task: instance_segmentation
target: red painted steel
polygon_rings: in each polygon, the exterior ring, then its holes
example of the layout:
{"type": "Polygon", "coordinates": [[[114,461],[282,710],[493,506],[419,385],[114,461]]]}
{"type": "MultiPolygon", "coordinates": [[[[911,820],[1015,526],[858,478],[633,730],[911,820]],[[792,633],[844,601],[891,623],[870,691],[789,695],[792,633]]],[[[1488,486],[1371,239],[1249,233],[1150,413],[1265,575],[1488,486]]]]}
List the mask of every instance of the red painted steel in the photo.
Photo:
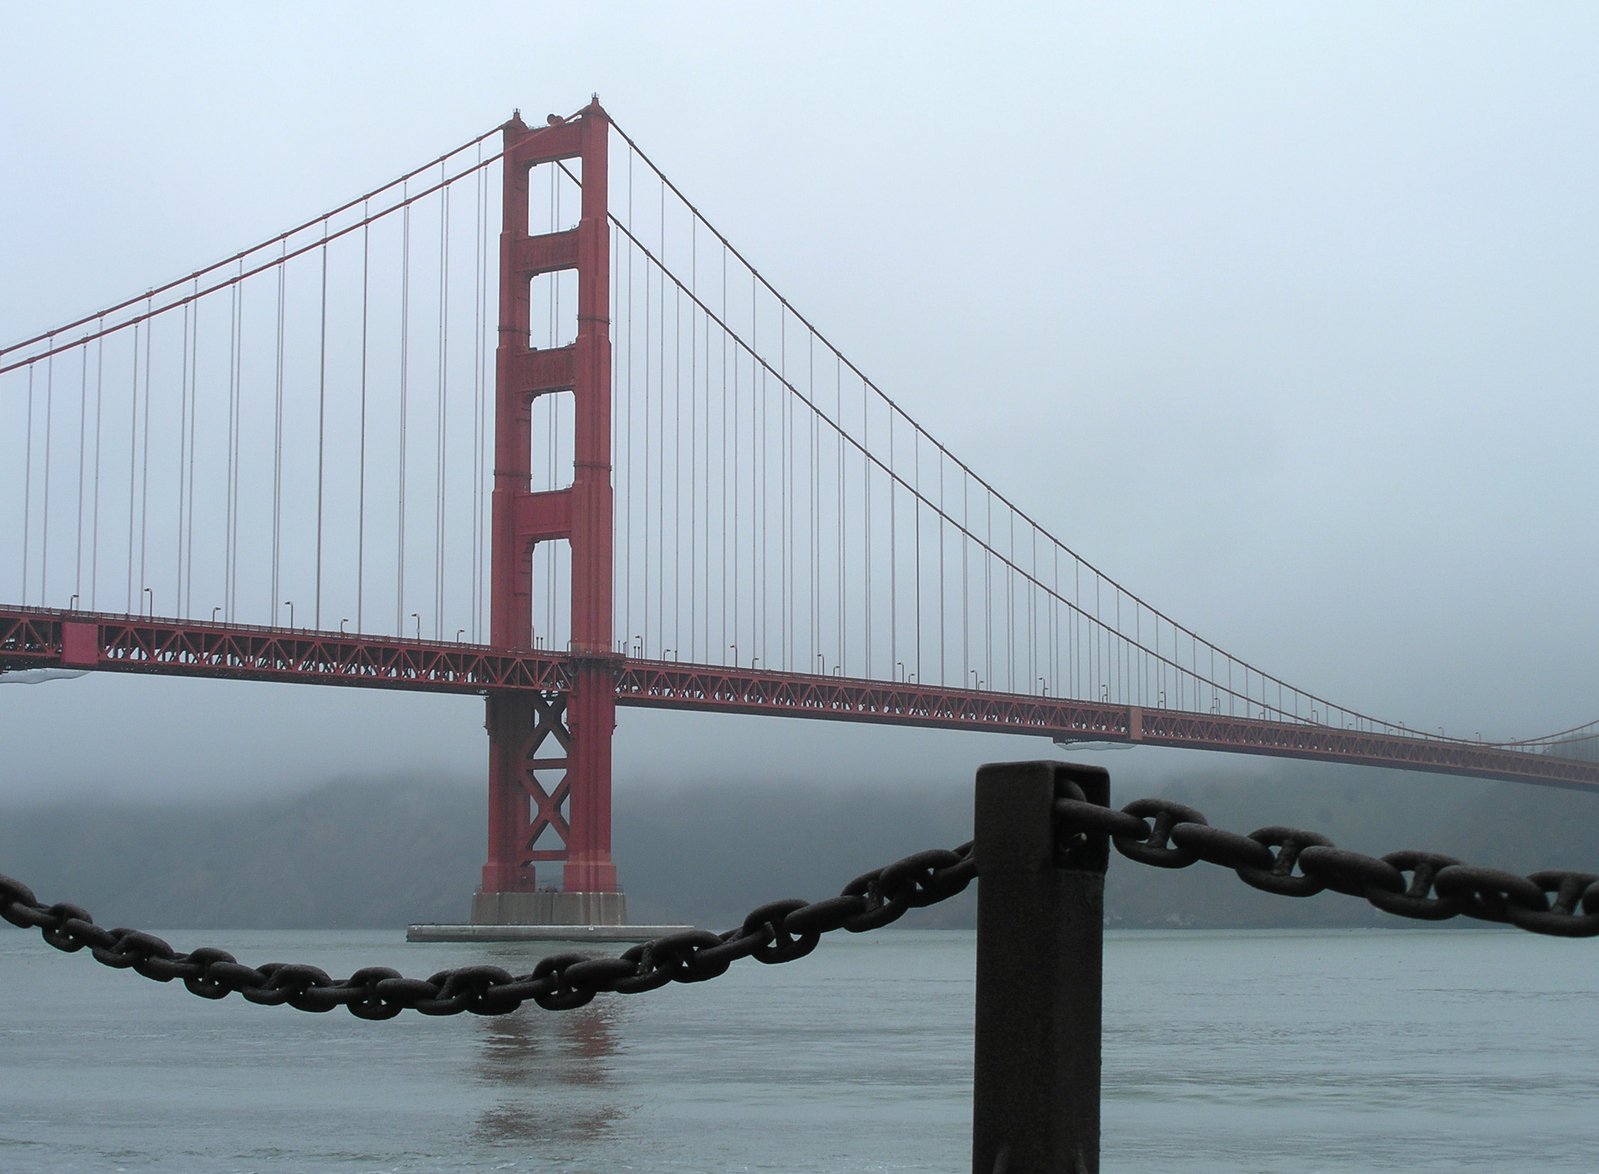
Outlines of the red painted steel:
{"type": "Polygon", "coordinates": [[[485,893],[534,890],[536,860],[562,860],[567,891],[615,892],[618,883],[611,855],[611,746],[615,725],[614,652],[612,642],[611,344],[609,315],[608,118],[596,100],[574,117],[531,130],[516,116],[503,127],[503,221],[500,245],[499,342],[496,355],[495,463],[491,510],[491,642],[500,649],[529,650],[533,642],[532,559],[536,543],[565,539],[571,546],[572,640],[560,705],[510,692],[488,698],[486,724],[490,740],[488,857],[481,882],[485,893]],[[569,390],[574,400],[573,481],[567,489],[532,493],[532,401],[540,395],[569,390]],[[577,228],[540,235],[529,234],[529,172],[535,165],[573,159],[581,161],[581,211],[577,228]],[[536,275],[575,269],[578,283],[577,340],[567,348],[531,349],[530,284],[536,275]],[[541,748],[553,737],[565,751],[559,757],[541,756],[541,748]],[[547,831],[562,843],[560,849],[535,846],[547,831]]]}
{"type": "MultiPolygon", "coordinates": [[[[616,657],[611,663],[613,698],[620,705],[1038,735],[1062,740],[1119,742],[1352,763],[1498,779],[1571,789],[1599,789],[1599,764],[1465,740],[1336,728],[1313,722],[1288,722],[1015,694],[997,694],[837,677],[796,675],[616,657]]],[[[518,724],[514,746],[532,770],[559,772],[566,760],[549,742],[565,750],[571,722],[553,702],[568,696],[580,657],[540,650],[505,651],[483,646],[415,643],[407,640],[21,608],[0,608],[0,670],[71,666],[198,677],[299,682],[438,692],[487,692],[518,724]],[[66,661],[64,634],[75,628],[94,633],[93,663],[66,661]]],[[[547,817],[556,793],[566,793],[560,779],[521,811],[522,825],[536,838],[547,827],[560,838],[563,825],[547,817]]],[[[530,848],[529,861],[558,858],[530,848]]]]}
{"type": "Polygon", "coordinates": [[[570,685],[567,657],[542,650],[511,651],[452,642],[418,643],[413,640],[339,633],[191,622],[132,616],[15,608],[0,609],[0,670],[56,667],[228,679],[479,694],[489,692],[525,693],[564,690],[570,685]]]}
{"type": "Polygon", "coordinates": [[[980,731],[1042,734],[1061,741],[1122,742],[1364,764],[1501,779],[1578,789],[1599,788],[1599,764],[1464,740],[1397,735],[1381,731],[1340,729],[1311,722],[1277,721],[1018,694],[984,693],[914,684],[787,674],[673,663],[629,660],[617,678],[620,704],[980,731]]]}

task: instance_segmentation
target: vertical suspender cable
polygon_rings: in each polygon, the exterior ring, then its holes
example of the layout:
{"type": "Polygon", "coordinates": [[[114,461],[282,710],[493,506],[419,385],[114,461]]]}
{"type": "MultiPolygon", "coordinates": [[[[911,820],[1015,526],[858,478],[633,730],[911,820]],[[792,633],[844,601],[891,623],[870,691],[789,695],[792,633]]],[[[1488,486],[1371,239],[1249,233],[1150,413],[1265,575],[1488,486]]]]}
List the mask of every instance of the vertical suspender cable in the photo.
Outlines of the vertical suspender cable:
{"type": "Polygon", "coordinates": [[[663,184],[660,188],[660,255],[662,262],[659,277],[660,322],[657,385],[660,402],[658,443],[659,453],[657,464],[659,483],[656,526],[660,565],[656,574],[657,592],[657,612],[659,632],[654,646],[657,652],[665,646],[666,634],[665,589],[665,553],[666,531],[664,522],[666,491],[666,396],[667,386],[665,366],[667,348],[665,302],[666,276],[664,267],[666,251],[665,216],[665,188],[663,184]]]}
{"type": "Polygon", "coordinates": [[[1015,642],[1016,638],[1014,569],[1016,560],[1015,525],[1015,511],[1008,511],[1008,543],[1005,573],[1006,607],[1006,623],[1007,687],[1010,691],[1015,692],[1015,642]]]}
{"type": "Polygon", "coordinates": [[[888,414],[889,435],[888,440],[888,471],[887,485],[889,494],[889,569],[890,573],[889,622],[890,638],[889,665],[891,676],[897,667],[898,659],[897,647],[898,637],[897,607],[898,601],[897,578],[897,551],[898,541],[897,518],[897,493],[895,453],[895,410],[891,405],[888,414]]]}
{"type": "Polygon", "coordinates": [[[969,583],[970,573],[970,540],[972,536],[970,527],[969,487],[970,475],[963,469],[961,479],[962,504],[961,543],[962,592],[961,598],[962,634],[962,682],[964,687],[966,678],[971,672],[969,583]]]}
{"type": "MultiPolygon", "coordinates": [[[[613,223],[610,227],[610,248],[609,317],[613,326],[621,320],[621,294],[622,262],[620,254],[621,236],[619,228],[613,223]]],[[[623,423],[619,415],[613,415],[611,435],[611,459],[616,492],[613,502],[613,544],[616,531],[615,518],[616,502],[623,500],[620,490],[625,471],[622,467],[623,453],[621,440],[623,423]]],[[[613,640],[619,615],[619,602],[626,590],[625,565],[625,549],[616,552],[613,558],[613,604],[610,618],[613,640]]],[[[619,362],[613,362],[611,391],[613,405],[621,406],[621,383],[625,376],[619,362]]]]}
{"type": "Polygon", "coordinates": [[[1085,692],[1089,691],[1082,669],[1084,654],[1084,615],[1082,607],[1082,597],[1081,578],[1082,562],[1074,556],[1073,562],[1074,578],[1073,601],[1075,605],[1071,620],[1076,633],[1075,647],[1071,661],[1072,685],[1072,696],[1083,699],[1085,692]]]}
{"type": "Polygon", "coordinates": [[[872,582],[873,556],[871,533],[872,496],[869,429],[870,425],[870,390],[863,380],[861,393],[862,411],[862,471],[864,526],[863,548],[865,577],[864,614],[865,655],[863,677],[871,678],[873,654],[872,634],[873,604],[872,582]]]}
{"type": "MultiPolygon", "coordinates": [[[[665,272],[658,264],[653,272],[656,279],[653,297],[646,281],[646,296],[650,301],[657,322],[654,346],[646,354],[646,377],[654,381],[647,383],[647,398],[652,389],[654,397],[654,424],[647,429],[647,444],[652,444],[653,458],[653,478],[649,490],[655,503],[653,516],[646,508],[645,527],[647,537],[653,537],[656,545],[655,566],[649,570],[649,581],[655,585],[655,616],[658,630],[654,638],[653,648],[665,647],[664,583],[666,535],[664,529],[665,465],[665,420],[666,416],[664,359],[665,355],[665,272]],[[654,362],[655,376],[650,376],[649,365],[654,362]]],[[[656,245],[664,254],[664,186],[659,193],[662,219],[656,245]]],[[[645,603],[645,648],[651,647],[649,624],[650,601],[647,595],[645,603]]]]}
{"type": "MultiPolygon", "coordinates": [[[[635,309],[633,276],[636,247],[630,243],[627,254],[626,293],[626,379],[623,386],[625,401],[623,413],[625,424],[626,460],[623,465],[628,486],[624,495],[624,533],[622,546],[625,560],[622,644],[626,647],[632,628],[632,586],[634,578],[632,531],[634,467],[632,391],[633,379],[633,341],[635,309]]],[[[628,153],[627,227],[630,232],[633,224],[634,185],[634,151],[628,153]]]]}
{"type": "Polygon", "coordinates": [[[47,604],[49,543],[50,509],[53,415],[53,377],[54,355],[46,360],[45,417],[43,482],[43,502],[41,536],[40,603],[47,604]]]}
{"type": "MultiPolygon", "coordinates": [[[[682,603],[684,596],[681,579],[684,502],[682,460],[683,446],[682,359],[682,288],[674,284],[673,333],[671,350],[673,415],[672,458],[673,575],[671,585],[671,611],[672,617],[671,646],[681,656],[682,640],[682,603]]],[[[663,627],[662,637],[663,643],[668,637],[663,627]]]]}
{"type": "Polygon", "coordinates": [[[982,556],[984,571],[983,613],[984,617],[984,682],[989,689],[995,688],[993,634],[994,602],[992,598],[994,553],[993,505],[994,495],[990,492],[985,491],[985,531],[982,556]]]}
{"type": "Polygon", "coordinates": [[[782,558],[783,576],[780,615],[780,631],[786,637],[782,648],[784,670],[792,670],[793,618],[791,612],[793,547],[790,537],[792,515],[793,487],[791,481],[789,425],[792,419],[792,392],[788,391],[786,364],[786,311],[779,304],[780,338],[779,373],[781,455],[780,459],[779,508],[781,520],[780,537],[780,554],[782,558]]]}
{"type": "Polygon", "coordinates": [[[405,188],[406,206],[402,214],[402,266],[399,369],[398,478],[396,592],[396,635],[404,635],[405,525],[408,401],[410,230],[411,215],[407,184],[405,188]]]}
{"type": "MultiPolygon", "coordinates": [[[[86,344],[79,349],[81,362],[78,445],[77,516],[75,534],[74,595],[78,597],[74,602],[80,609],[82,604],[82,580],[84,535],[83,528],[85,485],[85,456],[88,382],[87,375],[88,348],[86,344]]],[[[185,327],[187,327],[187,306],[185,312],[185,327]]]]}
{"type": "MultiPolygon", "coordinates": [[[[690,584],[700,583],[697,565],[698,541],[698,410],[698,381],[699,311],[691,305],[690,318],[690,377],[689,381],[690,413],[689,437],[690,441],[689,501],[690,509],[690,584]]],[[[679,658],[692,661],[697,661],[698,609],[695,593],[691,588],[689,599],[689,638],[687,655],[679,658]]],[[[690,215],[690,288],[698,297],[697,272],[697,215],[690,215]]]]}
{"type": "MultiPolygon", "coordinates": [[[[440,337],[439,345],[436,456],[437,497],[435,512],[435,639],[442,640],[444,632],[445,582],[445,528],[447,513],[448,423],[447,398],[449,331],[448,298],[449,268],[449,245],[448,228],[451,190],[446,185],[440,193],[439,325],[440,337]]],[[[440,167],[441,181],[445,173],[442,161],[440,167]]]]}
{"type": "Polygon", "coordinates": [[[756,657],[766,660],[766,639],[767,557],[765,524],[767,508],[765,451],[767,442],[765,431],[766,369],[760,358],[757,294],[758,283],[752,270],[751,277],[751,343],[750,348],[751,374],[751,451],[752,455],[751,562],[752,573],[751,634],[752,668],[756,657]]]}
{"type": "MultiPolygon", "coordinates": [[[[188,424],[190,336],[191,330],[191,306],[184,304],[182,320],[182,353],[180,371],[180,424],[178,435],[177,483],[178,491],[177,530],[176,542],[175,615],[184,616],[183,599],[183,567],[186,493],[184,462],[188,424]]],[[[81,501],[79,526],[81,530],[81,501]]],[[[80,483],[80,500],[82,495],[80,483]]]]}
{"type": "MultiPolygon", "coordinates": [[[[194,528],[196,501],[194,490],[198,412],[200,337],[200,305],[196,302],[191,336],[190,377],[191,386],[187,457],[184,468],[187,478],[187,492],[188,508],[185,541],[187,555],[184,567],[184,588],[183,595],[187,614],[193,610],[194,528]]],[[[199,284],[196,280],[195,289],[197,294],[199,284]]]]}
{"type": "Polygon", "coordinates": [[[674,308],[673,364],[674,394],[674,478],[673,501],[674,533],[673,622],[672,645],[681,659],[682,639],[682,601],[684,595],[681,576],[682,559],[683,483],[682,460],[682,330],[682,293],[679,287],[675,293],[674,308]]]}
{"type": "Polygon", "coordinates": [[[921,527],[920,518],[922,497],[920,491],[920,430],[913,427],[913,461],[914,477],[913,500],[915,598],[914,654],[918,679],[922,681],[923,675],[920,661],[922,645],[922,583],[921,560],[921,527]]]}
{"type": "Polygon", "coordinates": [[[135,323],[133,339],[132,377],[130,385],[129,472],[127,546],[127,601],[126,610],[131,615],[134,611],[134,538],[136,474],[137,466],[137,444],[139,369],[138,361],[141,323],[135,323]]]}
{"type": "Polygon", "coordinates": [[[227,441],[224,564],[224,610],[229,623],[233,621],[234,566],[233,561],[236,482],[235,468],[236,464],[238,354],[239,350],[239,314],[240,286],[236,284],[230,286],[229,323],[229,357],[227,378],[228,400],[228,437],[227,441]]]}
{"type": "MultiPolygon", "coordinates": [[[[484,182],[483,171],[480,165],[475,172],[474,206],[475,228],[474,238],[473,317],[472,349],[473,355],[473,439],[472,552],[469,566],[472,574],[471,629],[473,642],[480,642],[481,602],[480,575],[482,516],[482,414],[483,368],[485,349],[483,344],[484,272],[483,242],[485,222],[483,203],[484,182]]],[[[477,148],[477,161],[481,165],[482,149],[480,143],[477,148]]]]}
{"type": "Polygon", "coordinates": [[[1046,602],[1049,608],[1049,626],[1048,641],[1050,660],[1049,667],[1050,679],[1059,694],[1061,690],[1060,671],[1060,651],[1061,635],[1059,622],[1061,613],[1059,579],[1059,561],[1060,545],[1052,542],[1051,547],[1053,561],[1051,598],[1046,602]]]}
{"type": "MultiPolygon", "coordinates": [[[[732,581],[732,641],[728,642],[728,650],[734,653],[734,667],[737,667],[737,643],[740,636],[739,617],[739,604],[741,589],[739,581],[739,540],[740,500],[742,493],[740,488],[739,445],[739,361],[736,352],[733,359],[731,395],[732,407],[732,434],[733,490],[731,499],[733,504],[732,540],[733,544],[732,581]]],[[[727,249],[723,249],[723,322],[727,321],[726,313],[727,291],[727,249]]],[[[726,377],[726,334],[724,330],[724,382],[726,377]]],[[[727,392],[724,386],[724,411],[727,392]]],[[[724,487],[724,501],[728,500],[724,487]]]]}
{"type": "MultiPolygon", "coordinates": [[[[30,363],[27,369],[27,409],[25,439],[23,532],[21,601],[25,607],[28,603],[28,576],[31,541],[31,508],[32,486],[31,474],[33,449],[34,379],[35,364],[30,363]]],[[[53,349],[53,337],[47,345],[53,349]]]]}
{"type": "MultiPolygon", "coordinates": [[[[358,631],[364,632],[364,566],[365,502],[367,446],[368,345],[369,341],[369,274],[370,266],[369,221],[369,201],[364,201],[362,233],[362,303],[360,341],[358,494],[357,523],[357,564],[356,625],[358,631]]],[[[481,170],[478,174],[481,183],[481,170]]]]}
{"type": "Polygon", "coordinates": [[[643,283],[644,306],[643,371],[644,376],[643,395],[644,412],[643,416],[644,462],[643,472],[642,561],[643,565],[641,634],[643,642],[639,652],[650,644],[651,595],[650,588],[652,572],[650,561],[651,554],[653,481],[652,410],[652,372],[654,352],[652,337],[650,273],[647,268],[643,283]]]}
{"type": "Polygon", "coordinates": [[[1028,672],[1027,691],[1031,692],[1038,686],[1037,673],[1037,595],[1036,584],[1038,571],[1037,562],[1037,527],[1030,527],[1031,542],[1030,575],[1026,588],[1028,595],[1028,672]]]}
{"type": "MultiPolygon", "coordinates": [[[[806,662],[804,666],[790,666],[809,672],[819,653],[821,645],[819,603],[819,551],[817,530],[819,507],[819,437],[817,416],[813,411],[808,420],[807,443],[807,532],[808,554],[806,566],[807,614],[808,634],[806,662]]],[[[817,399],[814,357],[814,334],[807,331],[807,397],[814,403],[817,399]]]]}
{"type": "Polygon", "coordinates": [[[96,341],[96,392],[93,476],[93,503],[91,517],[91,550],[89,595],[90,611],[97,610],[99,503],[103,394],[104,342],[103,337],[96,341]]]}
{"type": "Polygon", "coordinates": [[[846,579],[847,543],[845,527],[845,471],[842,396],[842,358],[835,353],[835,439],[836,443],[835,464],[837,479],[836,503],[837,509],[836,535],[837,539],[836,559],[838,578],[837,602],[838,608],[838,659],[836,663],[842,671],[847,671],[846,646],[846,579]]]}
{"type": "MultiPolygon", "coordinates": [[[[721,617],[721,642],[718,659],[725,659],[729,646],[728,617],[730,612],[728,596],[728,504],[730,499],[728,492],[729,454],[728,441],[728,334],[725,327],[719,327],[718,331],[721,342],[721,373],[718,385],[720,393],[720,407],[719,418],[721,446],[720,479],[720,495],[718,499],[718,530],[721,542],[719,572],[721,591],[719,610],[721,617]]],[[[726,251],[724,247],[721,257],[721,321],[726,323],[727,301],[726,251]]],[[[711,637],[707,631],[707,642],[711,637]]]]}
{"type": "MultiPolygon", "coordinates": [[[[271,595],[268,614],[270,623],[276,626],[280,605],[282,516],[282,481],[284,374],[286,299],[285,266],[281,262],[276,268],[276,333],[274,379],[273,489],[272,514],[271,595]]],[[[286,241],[282,250],[286,256],[286,241]]]]}
{"type": "MultiPolygon", "coordinates": [[[[146,333],[142,434],[141,439],[140,482],[141,486],[139,579],[141,588],[149,586],[147,567],[148,541],[149,457],[150,427],[150,404],[152,392],[152,358],[154,347],[154,324],[152,320],[146,333]]],[[[153,618],[154,600],[152,595],[150,600],[151,614],[153,618]]],[[[147,314],[151,307],[147,301],[147,314]]]]}
{"type": "MultiPolygon", "coordinates": [[[[704,438],[701,482],[706,508],[701,528],[700,551],[701,571],[697,581],[701,586],[701,622],[693,634],[691,659],[710,662],[710,620],[712,597],[710,586],[712,514],[710,499],[711,467],[711,373],[710,352],[711,324],[708,317],[696,310],[696,321],[704,323],[700,335],[705,350],[696,380],[695,398],[703,397],[704,438]],[[705,653],[700,652],[699,635],[703,631],[705,653]]],[[[700,344],[695,344],[696,363],[700,357],[700,344]]],[[[696,502],[701,495],[694,494],[696,502]]]]}
{"type": "Polygon", "coordinates": [[[314,621],[313,627],[322,630],[323,553],[325,490],[327,348],[328,336],[327,293],[328,287],[328,249],[326,241],[327,223],[324,219],[323,226],[324,241],[321,250],[320,329],[318,389],[317,478],[314,621]]]}
{"type": "MultiPolygon", "coordinates": [[[[230,513],[229,548],[227,553],[229,581],[228,614],[231,620],[236,616],[239,581],[237,561],[240,537],[238,515],[240,504],[239,480],[242,464],[243,398],[242,393],[243,371],[244,318],[242,288],[235,286],[240,291],[235,303],[237,347],[233,354],[232,399],[231,409],[235,420],[230,457],[230,513]]],[[[241,259],[240,274],[244,273],[241,259]]]]}
{"type": "Polygon", "coordinates": [[[945,557],[945,541],[948,524],[945,508],[945,473],[946,463],[942,452],[934,452],[938,465],[938,567],[939,672],[937,681],[941,686],[947,685],[946,666],[946,651],[948,623],[946,604],[946,589],[947,569],[945,557]]]}

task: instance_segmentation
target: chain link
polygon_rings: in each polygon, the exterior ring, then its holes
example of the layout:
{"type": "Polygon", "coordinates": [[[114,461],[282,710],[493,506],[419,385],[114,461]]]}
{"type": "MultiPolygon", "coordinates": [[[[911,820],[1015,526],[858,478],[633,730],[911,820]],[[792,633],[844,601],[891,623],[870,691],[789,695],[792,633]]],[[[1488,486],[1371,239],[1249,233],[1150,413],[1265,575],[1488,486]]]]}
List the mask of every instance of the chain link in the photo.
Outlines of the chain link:
{"type": "MultiPolygon", "coordinates": [[[[25,884],[0,874],[0,917],[18,927],[36,928],[50,945],[67,953],[87,949],[98,962],[161,982],[180,980],[192,994],[213,1000],[237,993],[250,1003],[324,1013],[340,1006],[364,1019],[388,1019],[409,1008],[426,1015],[507,1014],[529,1001],[549,1011],[582,1007],[600,993],[636,994],[669,984],[714,980],[744,957],[772,965],[805,957],[829,931],[865,932],[890,924],[910,910],[941,902],[963,891],[979,873],[972,843],[916,853],[849,881],[839,896],[813,902],[795,899],[766,903],[751,911],[738,928],[721,933],[697,929],[665,935],[608,957],[578,952],[549,955],[520,977],[492,965],[443,970],[426,979],[407,978],[387,967],[368,967],[340,980],[311,965],[276,963],[249,967],[224,950],[205,947],[181,954],[159,937],[129,929],[104,929],[79,905],[41,903],[25,884]]],[[[1212,826],[1195,808],[1163,799],[1138,799],[1118,811],[1088,802],[1079,795],[1054,804],[1055,835],[1062,846],[1088,835],[1106,835],[1127,858],[1160,868],[1183,868],[1202,861],[1232,870],[1248,885],[1280,895],[1304,897],[1328,890],[1363,898],[1383,912],[1419,920],[1442,920],[1462,915],[1553,936],[1599,937],[1599,874],[1545,870],[1528,876],[1466,865],[1451,856],[1404,850],[1378,858],[1336,847],[1324,835],[1277,825],[1242,835],[1212,826]]]]}
{"type": "Polygon", "coordinates": [[[1335,847],[1327,837],[1301,829],[1273,826],[1242,835],[1211,826],[1198,810],[1164,799],[1139,799],[1116,811],[1074,799],[1059,799],[1054,806],[1057,835],[1108,834],[1119,853],[1133,860],[1161,868],[1182,868],[1202,860],[1234,871],[1246,884],[1280,895],[1304,897],[1328,890],[1363,898],[1383,912],[1420,920],[1445,920],[1459,915],[1512,925],[1538,934],[1571,937],[1599,937],[1599,875],[1569,871],[1541,871],[1527,876],[1464,864],[1452,856],[1405,850],[1377,858],[1335,847]]]}
{"type": "Polygon", "coordinates": [[[407,978],[387,967],[368,967],[340,980],[311,965],[276,963],[249,967],[224,950],[205,947],[181,954],[159,937],[129,929],[104,929],[83,908],[63,902],[45,906],[25,884],[0,874],[0,918],[22,928],[36,928],[50,945],[67,953],[87,949],[99,963],[162,982],[179,979],[192,994],[213,1000],[237,993],[250,1003],[324,1013],[340,1006],[364,1019],[388,1019],[409,1008],[426,1015],[507,1014],[529,1001],[549,1011],[580,1007],[601,993],[639,993],[673,983],[695,983],[719,977],[741,958],[774,965],[800,958],[814,950],[823,934],[841,929],[857,934],[892,923],[909,911],[945,900],[965,890],[978,873],[970,842],[953,849],[920,852],[853,879],[839,896],[815,902],[794,899],[768,903],[751,911],[739,928],[722,933],[696,929],[667,935],[629,948],[616,957],[564,952],[541,959],[529,975],[515,976],[495,966],[471,966],[441,971],[426,979],[407,978]]]}

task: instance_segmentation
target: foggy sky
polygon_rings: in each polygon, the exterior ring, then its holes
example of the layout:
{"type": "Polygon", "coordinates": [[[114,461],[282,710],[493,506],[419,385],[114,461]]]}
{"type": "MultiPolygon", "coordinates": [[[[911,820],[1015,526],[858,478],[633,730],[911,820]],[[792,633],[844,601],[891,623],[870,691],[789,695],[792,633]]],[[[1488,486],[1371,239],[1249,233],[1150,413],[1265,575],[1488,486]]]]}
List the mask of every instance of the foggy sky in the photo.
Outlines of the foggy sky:
{"type": "MultiPolygon", "coordinates": [[[[1085,557],[1205,637],[1297,685],[1383,718],[1464,735],[1531,736],[1599,717],[1592,587],[1599,558],[1595,307],[1599,13],[1584,5],[1012,6],[876,5],[593,7],[518,3],[448,13],[418,5],[7,12],[8,67],[0,77],[0,336],[11,341],[128,296],[295,224],[508,118],[575,110],[596,90],[612,115],[784,294],[932,434],[1085,557]]],[[[21,790],[248,791],[402,767],[481,774],[481,706],[474,698],[105,677],[0,691],[0,787],[21,790]]],[[[1048,753],[1041,739],[889,731],[831,724],[621,712],[617,777],[665,780],[759,764],[763,775],[823,779],[864,758],[965,775],[980,761],[1048,753]]],[[[1113,770],[1176,770],[1193,757],[1139,749],[1107,758],[1113,770]]]]}

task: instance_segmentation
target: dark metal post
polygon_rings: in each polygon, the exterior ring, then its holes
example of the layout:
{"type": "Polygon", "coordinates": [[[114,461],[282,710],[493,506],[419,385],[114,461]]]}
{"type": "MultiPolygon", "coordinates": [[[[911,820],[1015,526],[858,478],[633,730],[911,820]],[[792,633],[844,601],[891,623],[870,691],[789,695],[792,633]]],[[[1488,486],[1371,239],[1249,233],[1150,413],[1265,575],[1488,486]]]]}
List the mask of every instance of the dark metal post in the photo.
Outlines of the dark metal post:
{"type": "Polygon", "coordinates": [[[1099,1165],[1103,910],[1103,886],[1108,857],[1108,838],[1096,834],[1057,844],[1053,809],[1056,798],[1080,798],[1105,806],[1109,799],[1109,774],[1103,769],[1046,761],[983,766],[976,777],[974,852],[979,868],[974,1085],[973,1174],[1097,1174],[1099,1165]]]}

